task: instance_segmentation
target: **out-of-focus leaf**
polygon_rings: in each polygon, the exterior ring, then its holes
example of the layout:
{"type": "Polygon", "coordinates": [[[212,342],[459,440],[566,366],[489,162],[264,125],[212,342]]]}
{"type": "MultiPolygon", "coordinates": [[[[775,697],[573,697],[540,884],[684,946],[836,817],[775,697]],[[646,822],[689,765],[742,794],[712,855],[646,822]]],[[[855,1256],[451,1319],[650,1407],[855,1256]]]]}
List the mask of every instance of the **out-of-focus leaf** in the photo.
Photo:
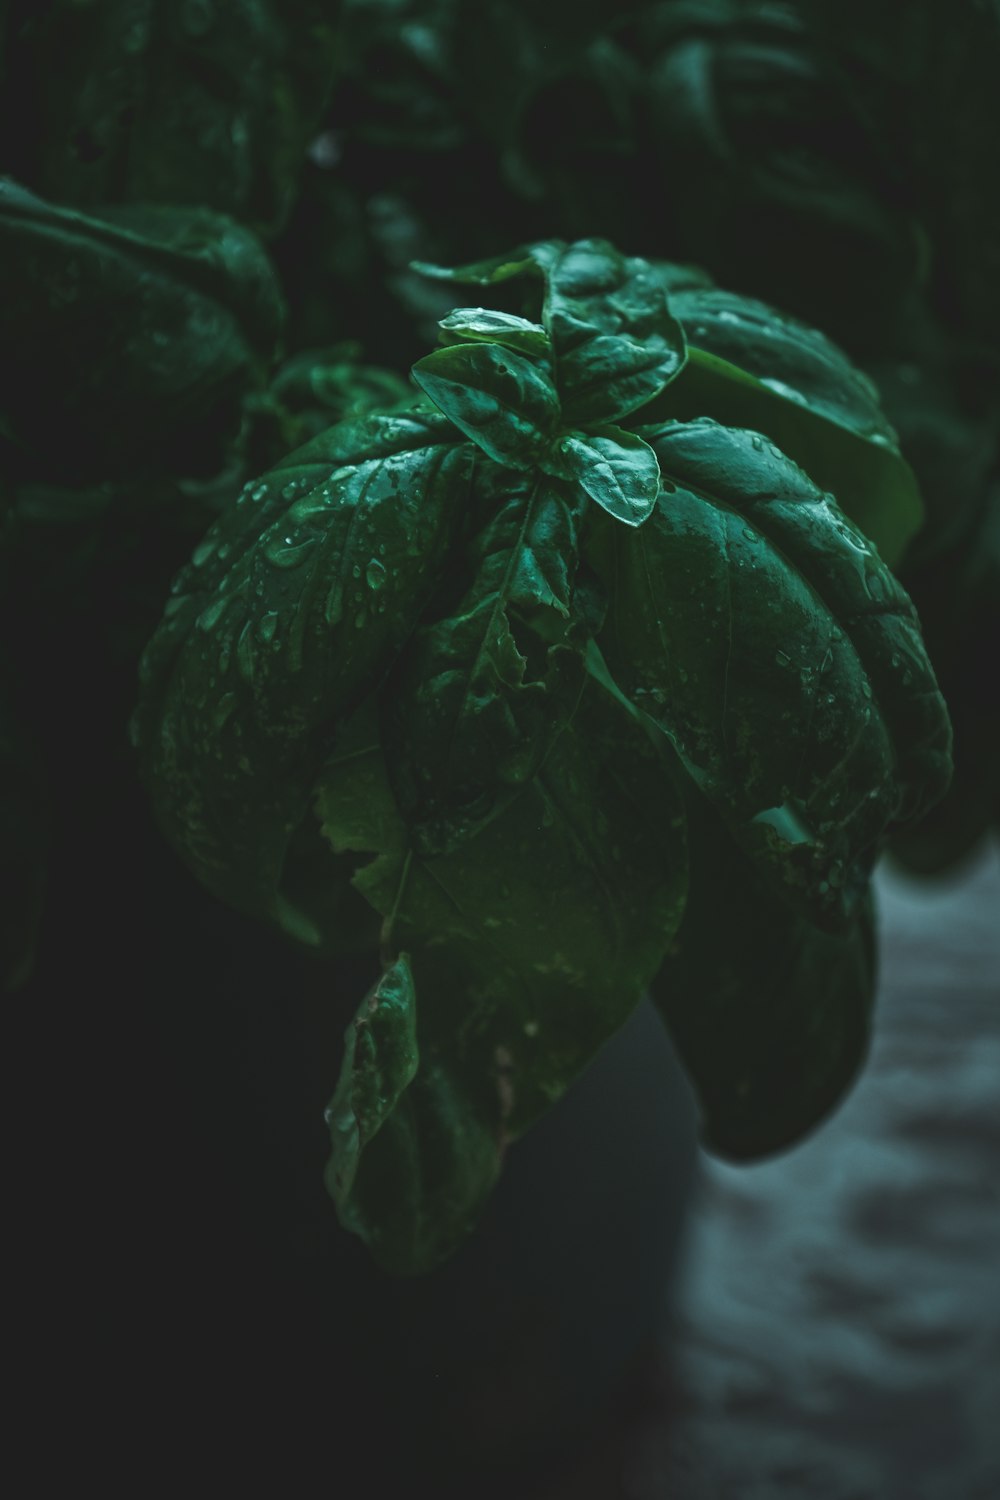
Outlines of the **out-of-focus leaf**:
{"type": "Polygon", "coordinates": [[[113,478],[140,467],[175,474],[210,474],[221,465],[240,422],[242,398],[250,387],[262,385],[280,327],[283,309],[280,289],[263,249],[251,232],[208,210],[153,207],[108,209],[98,217],[51,205],[6,180],[0,182],[0,268],[6,289],[0,320],[0,364],[4,421],[9,438],[29,456],[35,471],[65,473],[75,482],[113,478]]]}
{"type": "Polygon", "coordinates": [[[317,0],[104,0],[100,5],[54,0],[34,7],[12,36],[5,106],[0,115],[0,134],[9,170],[41,194],[83,209],[128,202],[198,205],[232,215],[265,236],[277,232],[289,212],[309,144],[332,86],[338,53],[334,8],[317,0]]]}

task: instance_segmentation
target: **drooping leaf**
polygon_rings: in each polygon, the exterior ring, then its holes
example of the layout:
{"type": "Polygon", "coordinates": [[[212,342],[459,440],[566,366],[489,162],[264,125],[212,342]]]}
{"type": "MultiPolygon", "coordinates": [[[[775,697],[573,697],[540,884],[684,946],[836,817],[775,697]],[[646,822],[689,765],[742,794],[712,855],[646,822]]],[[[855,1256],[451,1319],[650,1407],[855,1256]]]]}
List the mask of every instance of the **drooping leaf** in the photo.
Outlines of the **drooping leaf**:
{"type": "Polygon", "coordinates": [[[703,1143],[712,1152],[735,1162],[749,1161],[793,1146],[839,1104],[865,1061],[877,978],[872,898],[866,893],[846,929],[832,934],[816,928],[760,882],[754,868],[698,793],[690,785],[685,800],[689,823],[691,860],[690,888],[684,918],[650,990],[700,1099],[703,1143]]]}
{"type": "MultiPolygon", "coordinates": [[[[385,676],[446,570],[452,534],[466,502],[471,449],[454,441],[454,428],[434,413],[416,413],[343,422],[321,434],[247,489],[213,527],[177,580],[162,623],[144,655],[134,731],[157,816],[168,839],[206,886],[239,909],[295,925],[281,888],[291,837],[305,816],[313,777],[340,725],[385,676]]],[[[307,921],[296,934],[311,938],[307,921]]]]}
{"type": "Polygon", "coordinates": [[[351,1200],[362,1152],[396,1108],[400,1098],[418,1071],[419,1059],[416,1035],[416,1009],[412,974],[406,954],[400,954],[364,998],[345,1033],[345,1053],[338,1082],[326,1112],[333,1146],[325,1177],[342,1219],[351,1217],[351,1200]]]}
{"type": "Polygon", "coordinates": [[[622,690],[664,729],[696,783],[716,807],[741,846],[813,922],[833,928],[844,925],[861,900],[886,828],[915,818],[943,794],[950,775],[950,726],[909,598],[860,532],[805,474],[758,435],[703,420],[645,431],[659,461],[664,489],[648,522],[636,531],[613,525],[597,510],[583,550],[612,593],[600,640],[611,674],[622,690]]]}
{"type": "Polygon", "coordinates": [[[652,512],[660,488],[660,473],[655,453],[643,439],[616,426],[593,427],[588,433],[570,432],[558,442],[544,464],[548,471],[576,484],[609,515],[629,526],[640,526],[652,512]]]}
{"type": "Polygon", "coordinates": [[[605,1040],[626,1020],[659,964],[681,918],[686,890],[684,815],[667,747],[604,687],[588,677],[571,724],[557,737],[544,764],[498,816],[449,853],[424,856],[411,846],[387,776],[374,705],[366,704],[346,730],[351,751],[333,757],[318,786],[317,811],[336,854],[370,850],[376,857],[356,872],[352,883],[384,917],[383,947],[408,954],[416,990],[420,1067],[395,1113],[366,1148],[373,1166],[362,1233],[387,1269],[412,1273],[429,1269],[457,1249],[472,1228],[501,1166],[504,1149],[561,1096],[605,1040]]]}

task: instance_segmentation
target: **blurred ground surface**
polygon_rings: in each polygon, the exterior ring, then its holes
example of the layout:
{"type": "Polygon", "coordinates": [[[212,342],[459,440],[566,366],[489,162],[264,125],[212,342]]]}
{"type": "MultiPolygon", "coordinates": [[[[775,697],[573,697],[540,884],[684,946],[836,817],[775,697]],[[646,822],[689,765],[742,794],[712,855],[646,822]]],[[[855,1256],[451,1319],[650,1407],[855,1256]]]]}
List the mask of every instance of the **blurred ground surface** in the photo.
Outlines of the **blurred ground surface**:
{"type": "Polygon", "coordinates": [[[839,1112],[794,1152],[754,1167],[730,1167],[705,1158],[671,1345],[674,1354],[661,1402],[629,1442],[623,1493],[631,1500],[992,1500],[1000,1498],[1000,851],[995,843],[948,881],[916,882],[884,864],[877,877],[884,961],[874,1043],[864,1074],[839,1112]]]}

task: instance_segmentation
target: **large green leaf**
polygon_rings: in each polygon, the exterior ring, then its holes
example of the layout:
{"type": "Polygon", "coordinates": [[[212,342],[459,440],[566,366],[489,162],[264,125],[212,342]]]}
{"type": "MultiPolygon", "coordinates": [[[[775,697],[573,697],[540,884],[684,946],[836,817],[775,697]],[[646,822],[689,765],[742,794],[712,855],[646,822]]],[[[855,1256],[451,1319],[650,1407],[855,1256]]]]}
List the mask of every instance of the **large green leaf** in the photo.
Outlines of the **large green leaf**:
{"type": "Polygon", "coordinates": [[[865,893],[845,931],[827,934],[808,923],[758,880],[754,868],[698,793],[691,787],[686,797],[691,849],[690,890],[684,918],[650,992],[665,1021],[702,1105],[702,1139],[709,1150],[732,1161],[746,1161],[790,1147],[823,1120],[848,1091],[867,1054],[876,977],[875,939],[871,896],[865,893]]]}
{"type": "Polygon", "coordinates": [[[599,639],[612,676],[624,692],[664,729],[694,780],[717,808],[743,848],[814,922],[835,928],[847,921],[861,899],[886,826],[914,819],[944,793],[950,774],[950,726],[910,600],[864,536],[808,477],[759,435],[703,420],[645,430],[658,458],[664,488],[652,518],[636,531],[612,525],[596,510],[583,549],[610,591],[607,620],[599,639]]]}
{"type": "Polygon", "coordinates": [[[263,382],[282,319],[281,291],[261,245],[251,233],[225,217],[200,209],[153,207],[109,209],[90,216],[47,203],[7,180],[0,182],[0,261],[6,290],[0,320],[1,409],[7,434],[37,470],[68,473],[74,481],[117,476],[141,466],[178,474],[218,469],[238,422],[244,392],[263,382]]]}
{"type": "Polygon", "coordinates": [[[335,852],[370,851],[377,856],[354,875],[354,885],[384,917],[383,944],[386,965],[405,952],[412,969],[420,1066],[394,1114],[361,1155],[354,1191],[366,1210],[349,1221],[388,1270],[412,1273],[432,1268],[463,1242],[500,1170],[505,1148],[562,1095],[601,1045],[628,1017],[658,966],[681,918],[686,887],[685,819],[666,748],[598,682],[588,679],[571,724],[557,737],[543,766],[498,816],[449,853],[424,857],[411,846],[387,777],[374,705],[365,705],[344,731],[318,786],[317,809],[335,852]]]}
{"type": "Polygon", "coordinates": [[[383,695],[383,734],[390,776],[416,847],[425,853],[444,852],[496,815],[541,766],[554,740],[574,712],[583,683],[585,645],[600,622],[601,603],[591,579],[578,577],[578,532],[586,494],[539,474],[524,474],[481,461],[476,472],[474,510],[492,518],[469,544],[460,561],[469,583],[447,613],[420,626],[402,654],[383,695]]]}
{"type": "MultiPolygon", "coordinates": [[[[912,470],[900,454],[895,432],[885,419],[874,384],[824,334],[760,302],[713,287],[690,287],[671,292],[671,305],[684,327],[689,346],[687,363],[681,375],[642,416],[644,423],[661,417],[692,418],[708,414],[727,425],[752,428],[762,433],[805,470],[818,486],[832,491],[841,507],[871,539],[889,565],[896,565],[924,518],[921,498],[912,470]]],[[[663,267],[668,279],[676,268],[663,267]]]]}
{"type": "MultiPolygon", "coordinates": [[[[164,620],[142,659],[142,687],[134,730],[157,815],[168,838],[203,882],[229,902],[256,914],[296,922],[279,890],[291,836],[303,820],[315,773],[339,725],[385,676],[446,570],[452,535],[466,502],[471,449],[454,443],[454,428],[434,413],[346,421],[322,434],[250,486],[210,531],[178,578],[164,620]]],[[[299,935],[319,941],[319,935],[300,923],[299,935]]]]}

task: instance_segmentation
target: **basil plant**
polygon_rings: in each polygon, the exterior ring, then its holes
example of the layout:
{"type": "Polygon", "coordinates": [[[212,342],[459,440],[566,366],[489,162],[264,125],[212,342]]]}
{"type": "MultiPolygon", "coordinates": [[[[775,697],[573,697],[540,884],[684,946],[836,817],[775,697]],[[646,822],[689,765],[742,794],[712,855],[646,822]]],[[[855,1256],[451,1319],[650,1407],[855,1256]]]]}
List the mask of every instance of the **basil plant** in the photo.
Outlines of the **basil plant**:
{"type": "Polygon", "coordinates": [[[921,521],[921,498],[870,383],[826,337],[758,302],[726,293],[692,268],[626,257],[604,240],[540,241],[461,270],[417,267],[455,292],[436,347],[413,365],[413,400],[336,421],[246,484],[192,552],[144,654],[132,735],[162,831],[199,880],[226,903],[276,926],[320,955],[377,954],[382,975],[358,1001],[330,1098],[327,1185],[340,1218],[389,1273],[415,1274],[442,1264],[474,1227],[513,1143],[557,1101],[649,990],[700,1098],[705,1145],[734,1161],[788,1148],[837,1104],[865,1058],[876,972],[869,877],[887,836],[916,822],[949,785],[951,730],[912,603],[892,572],[921,521]]]}

